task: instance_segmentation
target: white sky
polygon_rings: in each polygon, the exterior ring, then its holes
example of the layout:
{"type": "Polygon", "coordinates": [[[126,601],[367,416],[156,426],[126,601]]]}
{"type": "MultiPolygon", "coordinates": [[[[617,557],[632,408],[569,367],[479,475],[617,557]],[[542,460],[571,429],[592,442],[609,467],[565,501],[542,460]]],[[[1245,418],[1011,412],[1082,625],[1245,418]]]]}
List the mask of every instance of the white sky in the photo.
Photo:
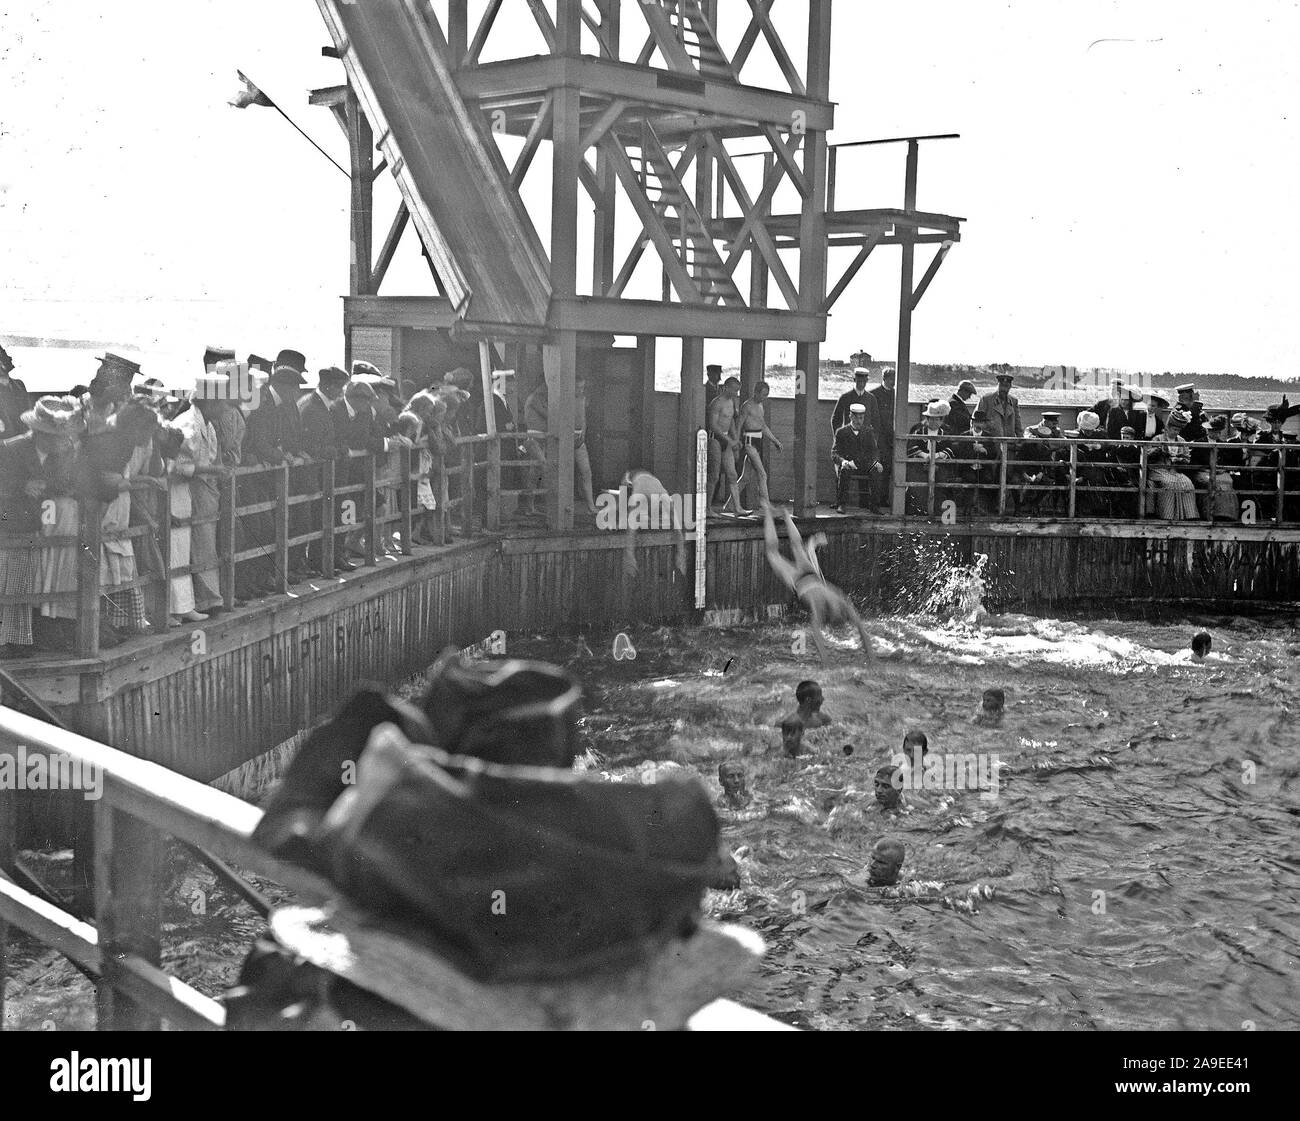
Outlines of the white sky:
{"type": "MultiPolygon", "coordinates": [[[[959,131],[963,139],[922,147],[919,206],[966,216],[965,231],[921,305],[915,323],[913,359],[1296,375],[1290,326],[1300,299],[1300,232],[1284,216],[1300,192],[1299,4],[1281,3],[922,0],[898,4],[837,0],[832,73],[838,140],[959,131]]],[[[167,381],[192,376],[207,342],[270,355],[285,345],[304,350],[313,367],[338,362],[342,352],[340,296],[347,287],[347,181],[270,109],[230,109],[237,67],[248,73],[344,165],[345,140],[327,111],[306,106],[306,90],[341,81],[340,64],[319,55],[328,37],[312,0],[30,0],[0,13],[0,333],[115,342],[167,381]]],[[[895,353],[898,252],[879,249],[836,308],[824,355],[895,353]]],[[[848,205],[899,205],[902,148],[871,150],[874,163],[842,163],[840,197],[848,205]]],[[[31,384],[88,380],[94,365],[82,351],[16,351],[31,384]]],[[[384,292],[423,294],[428,284],[413,246],[407,243],[384,292]]],[[[723,45],[734,44],[745,4],[723,0],[723,45]]],[[[509,33],[530,23],[523,0],[507,0],[501,25],[509,33]]],[[[806,0],[782,0],[773,11],[802,28],[806,0]]],[[[380,240],[395,193],[387,182],[380,192],[380,240]]],[[[709,356],[734,362],[737,344],[718,344],[709,356]]],[[[793,359],[793,347],[775,346],[770,357],[793,359]]]]}

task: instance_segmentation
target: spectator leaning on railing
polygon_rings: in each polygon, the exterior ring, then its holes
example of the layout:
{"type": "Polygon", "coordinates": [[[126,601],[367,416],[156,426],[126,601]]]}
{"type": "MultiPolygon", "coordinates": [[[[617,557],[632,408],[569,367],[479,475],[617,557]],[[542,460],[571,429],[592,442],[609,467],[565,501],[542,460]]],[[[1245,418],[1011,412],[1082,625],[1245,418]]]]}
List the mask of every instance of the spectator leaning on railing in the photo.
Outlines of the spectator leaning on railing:
{"type": "MultiPolygon", "coordinates": [[[[340,367],[326,367],[319,371],[317,389],[299,398],[298,405],[301,421],[303,450],[307,456],[317,461],[336,460],[338,456],[331,406],[340,399],[350,376],[340,367]]],[[[324,556],[321,542],[312,542],[308,547],[308,567],[323,573],[324,556]]],[[[321,511],[319,503],[311,503],[308,523],[312,532],[322,531],[321,511]]],[[[355,569],[355,565],[340,554],[334,558],[334,575],[355,569]]],[[[318,470],[315,475],[318,482],[321,477],[318,470]]],[[[338,485],[337,467],[335,480],[338,485]]]]}
{"type": "MultiPolygon", "coordinates": [[[[79,501],[76,491],[76,466],[77,442],[84,433],[86,422],[79,404],[73,397],[45,396],[21,418],[33,435],[33,451],[26,454],[28,473],[23,492],[36,502],[42,536],[76,538],[80,530],[79,501]]],[[[74,542],[50,546],[39,551],[33,590],[47,596],[75,592],[78,586],[78,545],[74,542]]],[[[77,606],[72,599],[44,602],[33,620],[35,638],[43,647],[67,650],[73,648],[77,606]]]]}
{"type": "Polygon", "coordinates": [[[1154,445],[1148,453],[1148,480],[1154,488],[1158,516],[1169,520],[1194,519],[1198,516],[1193,480],[1180,469],[1190,467],[1192,449],[1181,434],[1190,421],[1190,416],[1179,408],[1169,413],[1164,429],[1153,441],[1154,445]]]}

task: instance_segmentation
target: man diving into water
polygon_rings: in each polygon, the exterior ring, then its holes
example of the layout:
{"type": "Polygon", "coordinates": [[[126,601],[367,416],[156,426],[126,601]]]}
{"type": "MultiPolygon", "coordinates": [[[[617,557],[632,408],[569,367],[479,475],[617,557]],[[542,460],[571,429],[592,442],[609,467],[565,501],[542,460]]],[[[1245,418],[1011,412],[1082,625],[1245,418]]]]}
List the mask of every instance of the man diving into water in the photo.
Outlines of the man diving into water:
{"type": "Polygon", "coordinates": [[[767,560],[772,569],[810,611],[813,637],[821,660],[826,660],[826,651],[823,627],[851,623],[858,629],[864,652],[869,658],[873,656],[873,648],[869,634],[850,598],[834,585],[827,582],[821,572],[815,553],[816,547],[826,541],[824,534],[814,534],[805,545],[788,510],[782,510],[793,561],[781,555],[779,538],[773,516],[773,507],[769,502],[764,509],[764,532],[767,560]]]}
{"type": "MultiPolygon", "coordinates": [[[[657,509],[661,523],[665,513],[669,514],[672,529],[676,537],[675,552],[675,567],[682,577],[687,575],[686,545],[680,508],[672,503],[670,494],[656,476],[642,469],[633,469],[625,474],[620,483],[620,487],[626,487],[629,492],[629,505],[633,495],[641,495],[647,515],[657,509]]],[[[623,569],[625,575],[631,580],[638,576],[638,567],[635,557],[635,540],[638,527],[636,518],[629,518],[624,550],[623,569]]],[[[660,523],[657,528],[667,528],[660,523]]]]}

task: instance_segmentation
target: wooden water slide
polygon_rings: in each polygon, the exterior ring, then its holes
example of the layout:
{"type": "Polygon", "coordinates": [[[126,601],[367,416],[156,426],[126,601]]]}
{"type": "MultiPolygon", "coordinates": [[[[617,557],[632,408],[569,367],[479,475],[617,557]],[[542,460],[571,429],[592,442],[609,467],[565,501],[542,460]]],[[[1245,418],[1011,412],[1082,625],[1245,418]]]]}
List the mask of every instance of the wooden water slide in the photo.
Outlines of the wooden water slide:
{"type": "Polygon", "coordinates": [[[549,258],[530,220],[506,184],[507,169],[483,123],[473,115],[458,92],[446,59],[450,56],[440,30],[424,18],[422,0],[316,0],[345,69],[448,297],[462,318],[473,323],[541,327],[546,323],[550,303],[549,258]]]}

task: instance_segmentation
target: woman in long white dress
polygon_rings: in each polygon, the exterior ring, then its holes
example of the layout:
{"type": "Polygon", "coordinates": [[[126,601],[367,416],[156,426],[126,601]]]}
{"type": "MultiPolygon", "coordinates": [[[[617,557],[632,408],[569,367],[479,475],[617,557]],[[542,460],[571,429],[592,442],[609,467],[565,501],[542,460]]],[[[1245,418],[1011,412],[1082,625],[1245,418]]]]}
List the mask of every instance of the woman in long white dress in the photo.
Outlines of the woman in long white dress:
{"type": "MultiPolygon", "coordinates": [[[[196,570],[192,577],[195,607],[199,612],[212,613],[225,609],[220,589],[217,546],[217,525],[215,521],[220,509],[220,494],[217,476],[207,474],[196,474],[190,481],[191,501],[194,522],[191,533],[191,560],[196,570]]],[[[175,421],[186,431],[185,445],[197,469],[221,468],[222,464],[221,450],[215,428],[196,404],[192,406],[175,421]]]]}
{"type": "MultiPolygon", "coordinates": [[[[164,454],[168,484],[169,505],[172,522],[169,538],[170,551],[169,566],[172,572],[189,567],[191,563],[191,527],[189,523],[193,513],[190,479],[194,476],[195,464],[193,448],[189,441],[194,432],[192,421],[186,422],[193,410],[189,409],[167,425],[174,433],[164,454]]],[[[205,621],[209,616],[196,611],[193,576],[187,574],[171,576],[169,583],[169,624],[178,627],[184,622],[205,621]]]]}

